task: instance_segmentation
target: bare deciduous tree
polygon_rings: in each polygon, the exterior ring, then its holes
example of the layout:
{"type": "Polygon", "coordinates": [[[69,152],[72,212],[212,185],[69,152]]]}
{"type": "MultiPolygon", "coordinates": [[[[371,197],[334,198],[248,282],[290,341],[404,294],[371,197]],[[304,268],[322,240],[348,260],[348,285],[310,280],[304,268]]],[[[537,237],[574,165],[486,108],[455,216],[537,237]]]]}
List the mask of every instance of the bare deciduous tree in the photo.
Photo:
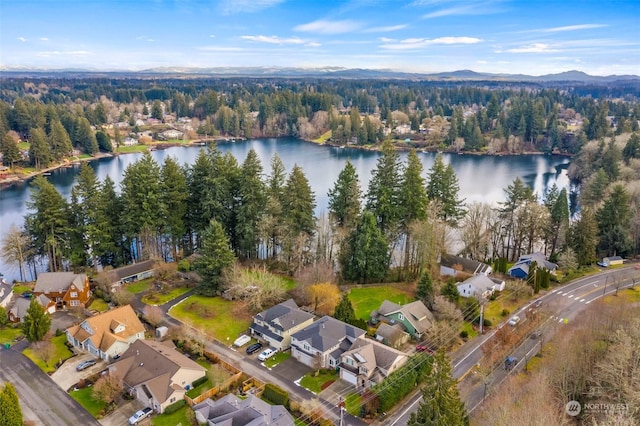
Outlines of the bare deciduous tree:
{"type": "Polygon", "coordinates": [[[155,327],[161,325],[164,320],[164,314],[161,308],[157,306],[145,306],[143,310],[143,315],[145,320],[150,324],[155,327]]]}
{"type": "Polygon", "coordinates": [[[114,401],[117,396],[123,392],[123,386],[122,379],[116,375],[104,374],[96,381],[93,387],[92,394],[93,398],[104,402],[108,404],[114,401]]]}

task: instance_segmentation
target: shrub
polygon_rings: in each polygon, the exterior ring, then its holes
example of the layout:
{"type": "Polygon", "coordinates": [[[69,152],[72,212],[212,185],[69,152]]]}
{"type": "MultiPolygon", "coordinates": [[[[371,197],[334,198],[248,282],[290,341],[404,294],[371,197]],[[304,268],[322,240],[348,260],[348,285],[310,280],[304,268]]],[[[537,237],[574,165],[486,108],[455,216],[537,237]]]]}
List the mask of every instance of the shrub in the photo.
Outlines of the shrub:
{"type": "Polygon", "coordinates": [[[467,339],[468,337],[468,332],[465,330],[464,330],[460,332],[460,337],[463,339],[467,339]]]}
{"type": "Polygon", "coordinates": [[[194,381],[193,380],[192,387],[195,388],[206,382],[208,379],[208,377],[206,375],[194,381]]]}
{"type": "Polygon", "coordinates": [[[510,313],[511,312],[507,309],[504,309],[502,310],[500,315],[503,317],[505,317],[509,315],[510,313]]]}
{"type": "Polygon", "coordinates": [[[179,272],[189,272],[191,269],[191,264],[188,259],[182,259],[182,260],[178,262],[178,266],[177,267],[179,272]]]}
{"type": "Polygon", "coordinates": [[[186,401],[184,400],[180,400],[166,407],[164,411],[164,414],[171,414],[177,411],[186,405],[186,401]]]}
{"type": "Polygon", "coordinates": [[[486,319],[483,319],[483,324],[485,327],[489,327],[492,326],[492,322],[488,319],[484,318],[486,319]]]}
{"type": "Polygon", "coordinates": [[[268,382],[265,386],[262,397],[276,405],[282,405],[287,407],[289,402],[289,397],[288,393],[279,387],[268,382]]]}

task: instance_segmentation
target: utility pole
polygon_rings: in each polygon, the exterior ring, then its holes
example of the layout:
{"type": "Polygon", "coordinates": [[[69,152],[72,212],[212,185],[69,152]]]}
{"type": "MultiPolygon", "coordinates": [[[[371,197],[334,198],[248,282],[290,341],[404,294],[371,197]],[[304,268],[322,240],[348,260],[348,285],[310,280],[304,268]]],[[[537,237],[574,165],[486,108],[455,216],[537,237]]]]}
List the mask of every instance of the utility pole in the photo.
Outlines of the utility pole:
{"type": "Polygon", "coordinates": [[[606,293],[606,289],[608,280],[608,275],[605,280],[605,283],[603,291],[603,298],[606,293]]]}
{"type": "Polygon", "coordinates": [[[483,334],[483,319],[484,303],[481,303],[480,306],[480,313],[479,330],[480,334],[483,334]]]}
{"type": "Polygon", "coordinates": [[[340,397],[340,401],[338,405],[340,412],[339,426],[343,426],[344,425],[344,421],[343,416],[345,408],[344,407],[345,403],[342,397],[340,397]]]}

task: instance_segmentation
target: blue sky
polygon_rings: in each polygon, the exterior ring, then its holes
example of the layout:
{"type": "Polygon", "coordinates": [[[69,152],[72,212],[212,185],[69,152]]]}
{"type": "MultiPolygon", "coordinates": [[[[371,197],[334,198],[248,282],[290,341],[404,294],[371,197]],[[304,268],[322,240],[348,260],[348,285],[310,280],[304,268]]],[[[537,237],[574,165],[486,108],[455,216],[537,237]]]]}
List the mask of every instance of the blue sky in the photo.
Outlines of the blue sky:
{"type": "Polygon", "coordinates": [[[519,0],[427,0],[402,1],[384,0],[110,0],[1,0],[0,5],[0,67],[68,68],[73,67],[101,70],[139,70],[155,67],[277,66],[284,67],[335,67],[385,69],[413,72],[436,72],[471,69],[479,72],[541,74],[554,73],[576,69],[595,75],[640,74],[640,0],[523,1],[519,0]]]}

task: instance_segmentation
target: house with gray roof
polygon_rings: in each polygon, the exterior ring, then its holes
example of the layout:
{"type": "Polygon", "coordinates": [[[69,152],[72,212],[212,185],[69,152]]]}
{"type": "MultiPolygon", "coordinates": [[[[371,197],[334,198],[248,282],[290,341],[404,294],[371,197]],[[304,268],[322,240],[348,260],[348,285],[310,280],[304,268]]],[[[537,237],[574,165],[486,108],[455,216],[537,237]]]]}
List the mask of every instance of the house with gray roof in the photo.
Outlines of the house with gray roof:
{"type": "Polygon", "coordinates": [[[92,293],[90,289],[89,279],[86,274],[75,274],[71,272],[44,272],[39,274],[33,292],[34,297],[43,295],[52,300],[54,309],[64,309],[78,307],[85,307],[89,301],[92,293]]]}
{"type": "Polygon", "coordinates": [[[290,426],[294,424],[294,419],[284,406],[280,405],[271,405],[264,401],[254,395],[249,395],[249,397],[243,400],[232,394],[229,394],[215,401],[208,399],[193,407],[198,424],[205,424],[208,426],[290,426]]]}
{"type": "Polygon", "coordinates": [[[397,349],[405,343],[409,341],[410,335],[406,332],[401,324],[397,323],[393,324],[381,323],[376,330],[375,339],[387,345],[397,349]]]}
{"type": "Polygon", "coordinates": [[[46,296],[42,294],[36,296],[35,295],[30,298],[18,297],[11,308],[7,312],[9,321],[14,323],[23,322],[31,302],[32,298],[38,302],[42,306],[46,313],[50,314],[56,311],[54,302],[46,296]]]}
{"type": "Polygon", "coordinates": [[[514,265],[508,270],[508,274],[512,277],[524,279],[528,276],[531,264],[535,262],[538,268],[544,268],[554,274],[555,274],[557,268],[556,264],[549,261],[543,253],[537,252],[530,254],[522,255],[514,265]]]}
{"type": "Polygon", "coordinates": [[[381,382],[390,374],[406,363],[409,357],[404,353],[374,340],[361,337],[356,340],[349,349],[341,355],[339,367],[340,369],[340,378],[355,386],[358,391],[367,389],[376,384],[381,382]]]}
{"type": "Polygon", "coordinates": [[[469,278],[457,285],[457,290],[461,297],[489,298],[495,291],[502,291],[505,287],[505,281],[497,278],[489,277],[482,275],[477,275],[469,278]]]}
{"type": "Polygon", "coordinates": [[[125,284],[142,280],[154,276],[156,265],[156,261],[152,260],[143,261],[114,269],[110,272],[111,283],[112,287],[121,286],[125,284]]]}
{"type": "Polygon", "coordinates": [[[367,333],[363,330],[328,316],[325,316],[317,321],[297,332],[291,335],[291,339],[292,357],[300,362],[313,368],[337,368],[342,354],[348,350],[356,339],[367,333]]]}
{"type": "Polygon", "coordinates": [[[415,301],[402,306],[390,301],[385,300],[377,310],[372,312],[371,317],[371,322],[375,324],[381,322],[386,323],[390,325],[401,324],[404,330],[414,339],[421,339],[424,333],[430,329],[435,321],[435,318],[422,301],[415,301]]]}
{"type": "Polygon", "coordinates": [[[464,257],[445,254],[440,255],[440,275],[457,276],[462,274],[471,275],[479,275],[477,274],[488,275],[493,271],[491,266],[485,263],[472,259],[464,257]]]}
{"type": "Polygon", "coordinates": [[[299,308],[293,299],[289,299],[266,310],[254,316],[250,329],[252,334],[263,339],[273,348],[277,350],[288,350],[291,346],[291,335],[296,332],[313,323],[314,315],[304,311],[299,308]]]}
{"type": "Polygon", "coordinates": [[[108,367],[109,374],[121,380],[126,390],[144,404],[161,414],[166,407],[184,398],[185,393],[191,388],[194,381],[206,376],[206,369],[176,350],[175,346],[169,341],[161,342],[138,339],[129,346],[119,359],[108,367]]]}

